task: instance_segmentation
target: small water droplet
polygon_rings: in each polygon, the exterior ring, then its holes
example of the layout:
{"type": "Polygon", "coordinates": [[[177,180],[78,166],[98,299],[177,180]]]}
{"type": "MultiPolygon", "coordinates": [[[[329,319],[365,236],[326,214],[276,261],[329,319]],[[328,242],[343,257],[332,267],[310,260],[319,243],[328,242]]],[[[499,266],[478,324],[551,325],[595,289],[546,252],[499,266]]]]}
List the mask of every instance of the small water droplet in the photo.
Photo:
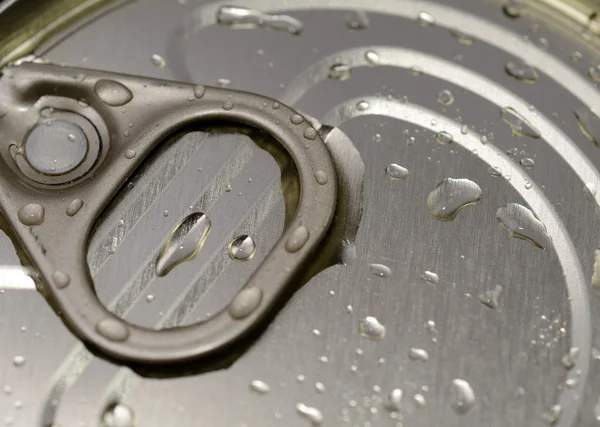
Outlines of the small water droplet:
{"type": "Polygon", "coordinates": [[[535,216],[531,210],[519,204],[511,203],[504,207],[499,208],[496,214],[497,219],[503,227],[507,229],[511,237],[522,239],[528,241],[537,247],[544,249],[552,244],[551,238],[548,234],[545,225],[535,216]]]}
{"type": "Polygon", "coordinates": [[[370,107],[370,106],[369,102],[362,100],[356,104],[356,109],[359,111],[365,111],[369,109],[370,107]]]}
{"type": "Polygon", "coordinates": [[[247,261],[251,259],[254,255],[256,250],[256,246],[253,239],[247,235],[240,235],[231,242],[229,246],[228,252],[231,258],[238,261],[247,261]]]}
{"type": "Polygon", "coordinates": [[[83,206],[84,202],[80,199],[74,199],[69,205],[67,208],[66,213],[69,217],[71,217],[75,215],[80,211],[83,206]]]}
{"type": "Polygon", "coordinates": [[[135,427],[135,415],[132,409],[127,405],[120,403],[113,403],[104,410],[101,417],[101,427],[135,427]]]}
{"type": "Polygon", "coordinates": [[[227,192],[231,192],[232,190],[232,186],[229,184],[227,184],[225,188],[226,193],[227,192]]]}
{"type": "Polygon", "coordinates": [[[182,221],[177,226],[170,235],[156,261],[156,273],[159,277],[164,276],[179,264],[193,259],[202,248],[211,228],[211,222],[207,216],[202,213],[196,212],[189,215],[182,221]]]}
{"type": "Polygon", "coordinates": [[[403,394],[403,390],[396,388],[390,392],[385,401],[384,406],[387,411],[392,412],[399,412],[403,394]]]}
{"type": "Polygon", "coordinates": [[[391,269],[385,265],[381,264],[370,264],[369,267],[372,274],[381,278],[390,277],[392,273],[391,269]]]}
{"type": "Polygon", "coordinates": [[[536,82],[538,78],[538,74],[536,69],[529,65],[525,63],[518,63],[510,61],[505,65],[505,70],[508,75],[512,77],[525,83],[532,84],[536,82]]]}
{"type": "Polygon", "coordinates": [[[521,17],[524,11],[524,7],[521,0],[508,0],[506,4],[503,7],[503,12],[508,18],[515,19],[521,17]]]}
{"type": "Polygon", "coordinates": [[[304,137],[305,138],[309,140],[315,140],[317,135],[317,131],[314,128],[310,127],[305,130],[303,135],[304,137]]]}
{"type": "Polygon", "coordinates": [[[147,303],[151,303],[155,300],[155,296],[152,294],[150,294],[146,296],[146,299],[147,303]]]}
{"type": "Polygon", "coordinates": [[[12,362],[15,367],[20,367],[24,366],[26,361],[25,357],[21,356],[22,355],[18,355],[13,357],[13,361],[12,362]]]}
{"type": "Polygon", "coordinates": [[[319,392],[321,393],[325,392],[325,388],[326,389],[324,384],[320,382],[316,382],[318,383],[315,383],[315,389],[319,392]]]}
{"type": "Polygon", "coordinates": [[[317,329],[313,329],[312,331],[313,335],[317,336],[321,336],[321,331],[317,329]]]}
{"type": "Polygon", "coordinates": [[[435,285],[439,283],[439,276],[435,273],[430,271],[426,271],[421,275],[421,279],[430,284],[435,285]]]}
{"type": "Polygon", "coordinates": [[[422,407],[426,406],[427,402],[425,398],[422,394],[418,393],[413,396],[413,399],[417,407],[422,407]]]}
{"type": "Polygon", "coordinates": [[[596,82],[600,82],[600,64],[597,65],[589,67],[588,74],[592,81],[596,82]]]}
{"type": "Polygon", "coordinates": [[[296,407],[297,412],[308,421],[310,422],[312,426],[320,426],[323,424],[324,418],[320,410],[316,408],[308,406],[302,403],[298,403],[296,407]]]}
{"type": "Polygon", "coordinates": [[[393,164],[388,165],[385,170],[386,174],[390,179],[395,180],[402,180],[406,178],[409,174],[409,171],[405,168],[397,164],[393,163],[393,164]]]}
{"type": "Polygon", "coordinates": [[[436,134],[436,141],[444,146],[453,142],[453,137],[451,133],[444,131],[442,131],[436,134]]]}
{"type": "Polygon", "coordinates": [[[579,127],[582,132],[596,147],[600,147],[600,119],[597,114],[593,111],[586,107],[578,107],[574,112],[579,127]]]}
{"type": "Polygon", "coordinates": [[[536,139],[540,138],[540,132],[529,122],[524,117],[511,107],[506,107],[502,109],[501,114],[502,119],[511,127],[512,131],[515,136],[524,136],[536,139]]]}
{"type": "Polygon", "coordinates": [[[265,394],[269,392],[270,390],[270,386],[266,383],[260,380],[253,380],[250,384],[250,389],[254,392],[258,393],[259,394],[265,394]]]}
{"type": "Polygon", "coordinates": [[[351,77],[352,70],[349,64],[343,63],[335,63],[330,67],[328,75],[330,79],[337,81],[345,81],[351,77]]]}
{"type": "Polygon", "coordinates": [[[89,104],[85,98],[81,98],[78,100],[78,104],[82,107],[84,107],[84,108],[89,106],[89,104]]]}
{"type": "Polygon", "coordinates": [[[447,89],[444,89],[437,94],[437,102],[443,105],[451,105],[454,101],[454,97],[451,91],[447,89]]]}
{"type": "Polygon", "coordinates": [[[328,179],[327,174],[323,171],[317,171],[315,174],[315,179],[319,185],[325,185],[328,183],[328,179]]]}
{"type": "Polygon", "coordinates": [[[548,50],[549,48],[549,43],[547,39],[543,37],[541,37],[537,39],[536,44],[539,47],[545,50],[548,50]]]}
{"type": "Polygon", "coordinates": [[[52,275],[52,279],[55,285],[58,289],[62,289],[66,288],[69,284],[70,283],[70,279],[69,275],[61,271],[57,270],[52,275]]]}
{"type": "Polygon", "coordinates": [[[460,44],[468,46],[472,45],[475,43],[475,39],[472,37],[466,34],[459,31],[450,31],[453,36],[458,42],[460,44]]]}
{"type": "Polygon", "coordinates": [[[372,50],[367,50],[364,55],[365,61],[366,61],[368,66],[371,67],[375,67],[381,64],[381,60],[379,56],[379,55],[376,51],[372,50]]]}
{"type": "Polygon", "coordinates": [[[482,196],[482,189],[474,182],[467,179],[460,179],[446,178],[439,183],[430,193],[427,200],[427,210],[434,218],[443,221],[452,221],[463,208],[474,204],[480,200],[482,196]]]}
{"type": "Polygon", "coordinates": [[[73,142],[77,141],[76,140],[76,136],[73,134],[69,134],[67,137],[68,141],[73,142]]]}
{"type": "Polygon", "coordinates": [[[159,68],[164,68],[166,64],[166,62],[163,57],[157,54],[153,54],[151,57],[151,61],[153,65],[159,68]]]}
{"type": "Polygon", "coordinates": [[[19,221],[26,226],[30,226],[39,225],[43,223],[45,210],[42,206],[38,204],[33,203],[25,206],[18,210],[18,215],[19,221]]]}
{"type": "Polygon", "coordinates": [[[427,362],[429,359],[429,355],[427,351],[423,349],[412,347],[409,351],[409,359],[415,361],[423,362],[427,362]]]}
{"type": "Polygon", "coordinates": [[[5,395],[11,395],[12,393],[12,388],[8,385],[6,385],[3,387],[3,391],[5,395]]]}
{"type": "Polygon", "coordinates": [[[295,114],[290,117],[290,122],[293,124],[297,125],[301,124],[304,120],[304,119],[301,115],[297,114],[295,114]]]}
{"type": "Polygon", "coordinates": [[[204,85],[198,84],[193,87],[193,91],[195,98],[200,99],[204,96],[206,92],[206,88],[204,85]]]}
{"type": "Polygon", "coordinates": [[[468,126],[465,124],[464,123],[461,127],[461,133],[466,135],[468,132],[468,126]]]}
{"type": "Polygon", "coordinates": [[[560,405],[553,405],[548,412],[546,412],[542,415],[542,419],[548,424],[551,425],[555,425],[559,422],[562,415],[562,406],[560,405]]]}
{"type": "Polygon", "coordinates": [[[467,381],[460,379],[453,379],[454,400],[453,407],[456,412],[460,414],[466,413],[474,406],[476,399],[475,394],[471,386],[467,381]]]}
{"type": "Polygon", "coordinates": [[[249,287],[241,290],[233,300],[229,307],[229,314],[235,319],[242,319],[253,313],[261,303],[263,294],[262,290],[256,287],[249,287]]]}
{"type": "Polygon", "coordinates": [[[220,87],[225,88],[230,86],[231,84],[231,80],[226,78],[218,78],[217,81],[217,83],[220,87]]]}
{"type": "Polygon", "coordinates": [[[488,169],[488,174],[493,177],[500,177],[502,174],[501,170],[496,166],[490,166],[488,169]]]}
{"type": "Polygon", "coordinates": [[[359,322],[359,332],[362,337],[367,338],[373,340],[380,340],[384,338],[386,330],[384,325],[381,324],[378,319],[372,316],[369,316],[359,322]]]}
{"type": "Polygon", "coordinates": [[[307,228],[301,225],[294,230],[290,235],[285,244],[285,247],[288,252],[292,253],[296,252],[302,248],[308,240],[309,236],[309,232],[307,228]]]}
{"type": "Polygon", "coordinates": [[[97,332],[104,336],[106,338],[113,341],[125,341],[129,336],[129,331],[126,325],[122,321],[112,318],[105,318],[97,323],[96,328],[97,332]]]}
{"type": "Polygon", "coordinates": [[[524,158],[520,160],[519,164],[525,168],[530,169],[534,167],[535,165],[535,161],[531,158],[524,158]]]}
{"type": "Polygon", "coordinates": [[[94,90],[97,96],[106,104],[112,106],[121,106],[130,102],[133,98],[132,92],[124,85],[114,80],[102,79],[103,80],[98,80],[94,86],[94,90]]]}
{"type": "Polygon", "coordinates": [[[361,30],[369,28],[369,19],[367,15],[364,11],[358,10],[354,10],[346,13],[345,18],[345,23],[347,27],[352,30],[361,30]]]}
{"type": "Polygon", "coordinates": [[[418,22],[422,27],[426,27],[433,26],[435,23],[435,18],[430,14],[426,12],[420,12],[418,16],[418,22]]]}
{"type": "Polygon", "coordinates": [[[227,100],[222,104],[222,108],[227,111],[233,109],[234,105],[232,101],[231,100],[227,100]]]}
{"type": "Polygon", "coordinates": [[[128,150],[127,150],[125,154],[126,159],[134,159],[137,154],[135,150],[130,150],[132,149],[128,150]]]}
{"type": "Polygon", "coordinates": [[[579,356],[580,352],[579,348],[577,347],[571,347],[568,352],[562,357],[561,362],[563,364],[564,368],[568,370],[572,369],[575,365],[579,356]]]}
{"type": "Polygon", "coordinates": [[[488,307],[494,309],[498,307],[499,303],[498,301],[502,288],[500,285],[496,285],[493,289],[488,290],[484,292],[479,295],[480,302],[481,302],[488,307]]]}
{"type": "Polygon", "coordinates": [[[217,21],[220,25],[224,25],[236,29],[241,29],[264,28],[270,30],[286,32],[293,35],[299,35],[303,30],[303,23],[297,19],[287,15],[270,15],[257,10],[241,6],[223,6],[218,10],[217,17],[217,21]]]}

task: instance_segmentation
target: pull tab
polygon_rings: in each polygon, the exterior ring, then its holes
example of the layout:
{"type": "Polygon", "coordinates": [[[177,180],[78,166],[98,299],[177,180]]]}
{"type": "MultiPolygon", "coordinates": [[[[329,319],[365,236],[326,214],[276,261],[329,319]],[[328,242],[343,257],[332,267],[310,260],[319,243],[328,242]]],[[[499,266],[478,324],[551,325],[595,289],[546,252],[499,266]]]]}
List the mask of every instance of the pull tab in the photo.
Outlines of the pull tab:
{"type": "Polygon", "coordinates": [[[287,293],[305,262],[322,240],[330,225],[335,210],[337,191],[336,173],[330,154],[318,133],[302,116],[285,105],[258,95],[219,88],[191,85],[95,71],[38,64],[25,64],[4,69],[0,84],[0,103],[10,106],[0,123],[0,208],[43,280],[43,290],[70,330],[84,342],[111,359],[139,365],[169,364],[204,358],[223,351],[259,327],[287,293]],[[181,129],[200,122],[219,120],[247,124],[269,133],[288,150],[298,170],[301,193],[296,215],[279,240],[244,287],[224,310],[208,320],[194,325],[162,330],[153,330],[130,324],[109,312],[96,297],[86,258],[88,239],[92,225],[129,176],[156,145],[181,129]],[[129,116],[136,116],[137,132],[127,126],[129,116]]]}

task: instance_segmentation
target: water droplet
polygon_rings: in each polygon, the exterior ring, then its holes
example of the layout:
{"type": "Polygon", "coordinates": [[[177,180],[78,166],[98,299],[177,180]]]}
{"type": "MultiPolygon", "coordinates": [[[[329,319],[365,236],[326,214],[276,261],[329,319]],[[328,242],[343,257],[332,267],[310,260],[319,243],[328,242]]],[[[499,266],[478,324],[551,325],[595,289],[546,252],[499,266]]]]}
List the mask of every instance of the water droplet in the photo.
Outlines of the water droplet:
{"type": "Polygon", "coordinates": [[[547,424],[552,425],[556,425],[560,419],[562,414],[562,406],[560,405],[553,405],[548,412],[545,412],[542,416],[542,418],[547,424]]]}
{"type": "Polygon", "coordinates": [[[396,388],[390,392],[385,401],[384,406],[387,411],[392,412],[398,412],[400,409],[400,405],[402,400],[403,394],[403,390],[396,388]]]}
{"type": "Polygon", "coordinates": [[[468,382],[464,380],[460,379],[454,379],[453,382],[454,396],[454,400],[453,407],[456,412],[460,414],[466,413],[474,406],[476,399],[475,394],[472,388],[468,382]]]}
{"type": "Polygon", "coordinates": [[[318,383],[315,383],[315,389],[319,392],[321,393],[325,392],[325,388],[326,389],[324,384],[320,382],[316,382],[318,383]]]}
{"type": "Polygon", "coordinates": [[[320,185],[324,185],[328,183],[328,179],[327,174],[323,171],[317,171],[315,174],[315,178],[318,184],[320,185]]]}
{"type": "Polygon", "coordinates": [[[599,398],[594,408],[594,413],[596,421],[599,421],[600,423],[600,398],[599,398]]]}
{"type": "Polygon", "coordinates": [[[370,264],[369,267],[372,274],[381,278],[390,277],[392,273],[391,269],[385,265],[381,264],[370,264]]]}
{"type": "Polygon", "coordinates": [[[225,88],[230,86],[232,81],[226,78],[218,78],[217,81],[217,83],[220,87],[225,88]]]}
{"type": "Polygon", "coordinates": [[[531,158],[524,158],[520,160],[520,165],[524,167],[525,168],[530,169],[534,167],[535,165],[535,161],[531,158]]]}
{"type": "Polygon", "coordinates": [[[55,285],[58,289],[62,289],[67,287],[70,283],[70,279],[69,275],[61,271],[57,270],[52,275],[52,279],[55,285]]]}
{"type": "Polygon", "coordinates": [[[232,101],[231,100],[227,100],[222,104],[222,108],[227,111],[233,109],[234,105],[232,101]]]}
{"type": "Polygon", "coordinates": [[[600,80],[600,63],[599,65],[591,66],[588,71],[588,74],[592,81],[597,82],[599,82],[600,80]]]}
{"type": "Polygon", "coordinates": [[[297,125],[301,124],[304,120],[304,119],[301,115],[297,114],[295,114],[290,117],[290,119],[291,123],[297,125]]]}
{"type": "Polygon", "coordinates": [[[435,24],[435,18],[430,14],[426,12],[420,12],[418,16],[418,20],[419,24],[423,27],[427,27],[432,26],[435,24]]]}
{"type": "Polygon", "coordinates": [[[375,67],[381,64],[381,60],[378,53],[373,50],[367,50],[364,55],[365,60],[367,63],[369,67],[375,67]]]}
{"type": "Polygon", "coordinates": [[[453,221],[461,209],[474,204],[480,200],[482,196],[482,189],[474,182],[467,179],[460,179],[446,178],[439,183],[430,193],[427,200],[427,210],[434,218],[443,221],[453,221]]]}
{"type": "Polygon", "coordinates": [[[290,235],[285,244],[285,247],[288,252],[292,253],[296,252],[302,248],[308,240],[309,236],[309,232],[307,228],[301,225],[294,230],[290,235]]]}
{"type": "Polygon", "coordinates": [[[229,306],[229,314],[235,319],[243,319],[255,311],[261,303],[263,294],[262,290],[256,287],[248,287],[250,288],[245,288],[240,291],[229,306]]]}
{"type": "Polygon", "coordinates": [[[423,349],[412,347],[409,351],[409,359],[415,361],[423,362],[427,362],[429,359],[429,355],[427,351],[423,349]]]}
{"type": "Polygon", "coordinates": [[[146,299],[147,303],[151,303],[155,300],[155,296],[152,294],[150,294],[146,296],[146,299]]]}
{"type": "Polygon", "coordinates": [[[488,307],[494,309],[498,307],[499,303],[498,301],[502,288],[499,284],[492,289],[488,290],[483,293],[479,295],[480,302],[481,302],[488,307]]]}
{"type": "Polygon", "coordinates": [[[451,105],[454,101],[454,97],[451,91],[446,89],[444,89],[437,94],[437,100],[440,104],[445,105],[451,105]]]}
{"type": "Polygon", "coordinates": [[[120,403],[114,403],[110,405],[103,411],[101,419],[101,427],[135,427],[135,415],[132,409],[127,405],[120,403]]]}
{"type": "Polygon", "coordinates": [[[96,328],[97,332],[104,336],[106,338],[113,341],[125,341],[129,335],[129,331],[126,325],[122,321],[112,318],[107,318],[102,320],[97,323],[96,328]]]}
{"type": "Polygon", "coordinates": [[[453,136],[449,132],[443,131],[436,134],[436,141],[444,146],[453,142],[453,136]]]}
{"type": "Polygon", "coordinates": [[[314,128],[310,127],[305,130],[303,135],[304,137],[305,138],[309,140],[315,140],[317,135],[317,131],[314,128]]]}
{"type": "Polygon", "coordinates": [[[579,127],[582,132],[596,147],[600,147],[600,119],[596,113],[586,107],[580,107],[574,111],[574,114],[578,123],[579,127]]]}
{"type": "Polygon", "coordinates": [[[538,74],[535,68],[524,63],[508,62],[505,66],[505,70],[508,75],[512,77],[525,83],[532,84],[536,82],[538,78],[538,74]]]}
{"type": "Polygon", "coordinates": [[[66,213],[69,217],[71,217],[77,214],[83,206],[84,202],[80,199],[74,199],[69,205],[67,208],[66,213]]]}
{"type": "Polygon", "coordinates": [[[369,28],[369,20],[367,15],[364,11],[356,10],[348,12],[345,16],[345,22],[347,27],[352,30],[361,30],[369,28]]]}
{"type": "Polygon", "coordinates": [[[317,329],[313,329],[312,331],[313,335],[317,336],[321,336],[321,331],[317,329]]]}
{"type": "Polygon", "coordinates": [[[276,102],[273,102],[272,107],[274,110],[275,108],[275,110],[280,108],[280,104],[279,103],[275,101],[276,102]]]}
{"type": "Polygon", "coordinates": [[[466,135],[468,132],[468,126],[465,124],[464,123],[461,127],[461,133],[466,135]]]}
{"type": "Polygon", "coordinates": [[[503,13],[509,18],[514,19],[518,18],[522,16],[524,7],[521,0],[509,0],[503,7],[503,13]]]}
{"type": "Polygon", "coordinates": [[[159,68],[164,68],[166,64],[166,63],[163,57],[157,54],[153,54],[151,57],[151,61],[153,65],[159,68]]]}
{"type": "Polygon", "coordinates": [[[173,231],[166,242],[156,262],[156,274],[163,277],[178,265],[194,258],[201,249],[211,229],[211,221],[202,213],[196,212],[187,216],[173,231]]]}
{"type": "Polygon", "coordinates": [[[459,31],[451,31],[451,33],[454,37],[460,44],[469,46],[474,44],[476,40],[472,37],[466,34],[459,31]]]}
{"type": "Polygon", "coordinates": [[[200,99],[204,96],[206,91],[206,87],[204,85],[198,84],[193,87],[193,91],[195,98],[200,99]]]}
{"type": "Polygon", "coordinates": [[[439,276],[435,273],[430,271],[426,271],[421,275],[421,279],[430,284],[435,285],[439,283],[439,276]]]}
{"type": "Polygon", "coordinates": [[[335,63],[330,67],[328,75],[330,79],[337,81],[345,81],[351,77],[351,68],[348,64],[344,63],[335,63]]]}
{"type": "Polygon", "coordinates": [[[98,80],[94,86],[95,93],[105,104],[112,106],[121,106],[130,102],[134,98],[132,93],[125,85],[113,80],[101,79],[103,80],[98,80]]]}
{"type": "Polygon", "coordinates": [[[320,426],[323,424],[324,418],[320,410],[316,408],[308,406],[302,403],[298,403],[296,407],[297,412],[308,421],[310,422],[312,426],[320,426]]]}
{"type": "Polygon", "coordinates": [[[12,362],[15,367],[20,367],[24,366],[26,361],[25,357],[18,355],[13,357],[13,362],[12,362]]]}
{"type": "Polygon", "coordinates": [[[89,106],[89,104],[85,98],[81,98],[78,100],[78,104],[82,107],[84,107],[84,108],[89,106]]]}
{"type": "Polygon", "coordinates": [[[385,326],[380,323],[376,317],[369,316],[359,322],[359,332],[362,337],[367,338],[373,340],[382,340],[385,336],[385,326]]]}
{"type": "Polygon", "coordinates": [[[269,392],[270,390],[270,386],[266,383],[260,380],[253,380],[250,384],[250,389],[255,392],[259,394],[265,394],[269,392]]]}
{"type": "Polygon", "coordinates": [[[232,186],[229,184],[227,184],[225,188],[226,193],[227,192],[231,192],[232,190],[232,186]]]}
{"type": "Polygon", "coordinates": [[[535,216],[531,210],[519,204],[511,203],[504,207],[499,208],[496,214],[497,220],[508,230],[511,237],[522,239],[528,241],[537,247],[544,249],[550,246],[552,242],[550,237],[547,232],[545,225],[535,216]]]}
{"type": "Polygon", "coordinates": [[[493,177],[500,177],[502,174],[501,170],[496,166],[490,166],[488,169],[488,174],[493,177]]]}
{"type": "Polygon", "coordinates": [[[7,385],[3,387],[3,391],[5,395],[11,395],[12,393],[12,388],[8,385],[7,385]]]}
{"type": "Polygon", "coordinates": [[[580,351],[578,347],[571,347],[568,352],[562,357],[561,362],[563,364],[564,368],[568,370],[572,369],[575,365],[580,353],[580,351]]]}
{"type": "Polygon", "coordinates": [[[26,226],[30,226],[39,225],[43,223],[45,210],[42,206],[38,204],[33,203],[25,206],[21,208],[18,212],[18,217],[20,222],[26,226]]]}
{"type": "Polygon", "coordinates": [[[511,127],[512,131],[515,136],[524,136],[536,139],[540,138],[540,134],[538,130],[521,115],[517,111],[510,107],[506,107],[502,109],[501,114],[502,119],[511,127]]]}
{"type": "Polygon", "coordinates": [[[255,243],[253,239],[247,235],[240,235],[231,242],[229,246],[228,252],[231,258],[238,261],[245,261],[249,260],[253,257],[255,253],[256,247],[255,243]]]}
{"type": "Polygon", "coordinates": [[[287,15],[272,15],[264,13],[254,9],[240,6],[222,6],[217,13],[217,23],[237,29],[241,29],[264,28],[270,30],[286,32],[293,35],[299,35],[303,30],[303,23],[297,19],[287,15]]]}
{"type": "Polygon", "coordinates": [[[135,150],[127,150],[125,154],[125,157],[128,159],[133,159],[137,154],[135,150]]]}
{"type": "Polygon", "coordinates": [[[393,164],[388,165],[385,170],[386,174],[390,179],[395,180],[402,180],[406,178],[409,174],[409,171],[405,168],[397,164],[393,163],[393,164]]]}
{"type": "Polygon", "coordinates": [[[425,398],[422,394],[418,393],[413,396],[413,399],[417,407],[422,407],[426,406],[427,402],[425,398]]]}
{"type": "Polygon", "coordinates": [[[356,105],[356,109],[359,111],[365,111],[369,109],[370,108],[370,104],[366,101],[362,100],[363,101],[359,101],[356,105]]]}
{"type": "Polygon", "coordinates": [[[537,39],[536,44],[539,47],[545,50],[548,50],[549,48],[549,43],[547,39],[543,37],[541,37],[537,39]]]}

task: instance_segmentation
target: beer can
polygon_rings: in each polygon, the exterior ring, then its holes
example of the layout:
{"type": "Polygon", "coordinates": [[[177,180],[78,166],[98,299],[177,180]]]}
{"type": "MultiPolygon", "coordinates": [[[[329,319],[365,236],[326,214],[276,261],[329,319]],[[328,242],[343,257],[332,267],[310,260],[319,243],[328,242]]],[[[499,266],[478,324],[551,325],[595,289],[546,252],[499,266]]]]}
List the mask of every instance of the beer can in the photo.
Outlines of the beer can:
{"type": "Polygon", "coordinates": [[[523,427],[600,427],[600,4],[595,0],[65,0],[5,0],[0,2],[0,411],[0,425],[26,427],[264,427],[268,426],[523,427]]]}

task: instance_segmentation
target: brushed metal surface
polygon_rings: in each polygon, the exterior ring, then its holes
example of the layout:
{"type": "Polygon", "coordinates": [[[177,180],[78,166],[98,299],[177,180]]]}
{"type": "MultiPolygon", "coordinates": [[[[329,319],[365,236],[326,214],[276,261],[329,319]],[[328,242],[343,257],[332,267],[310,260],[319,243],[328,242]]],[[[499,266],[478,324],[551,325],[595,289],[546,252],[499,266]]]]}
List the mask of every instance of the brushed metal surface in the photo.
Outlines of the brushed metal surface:
{"type": "MultiPolygon", "coordinates": [[[[592,283],[595,252],[599,245],[600,195],[587,189],[600,188],[598,148],[580,131],[573,110],[600,105],[600,96],[587,71],[600,60],[592,39],[585,41],[582,29],[536,7],[516,20],[504,16],[501,1],[302,1],[248,0],[240,4],[268,12],[288,14],[304,23],[301,36],[262,29],[244,30],[215,25],[219,2],[138,0],[102,17],[39,53],[58,63],[208,84],[229,78],[232,88],[255,91],[282,100],[325,124],[339,127],[355,145],[364,163],[364,212],[355,242],[346,248],[345,264],[327,269],[299,290],[257,342],[228,369],[168,379],[146,378],[95,357],[71,336],[38,293],[6,288],[0,296],[0,385],[11,389],[0,396],[0,416],[18,426],[98,426],[103,408],[115,399],[131,406],[139,426],[302,426],[311,424],[296,411],[298,402],[321,410],[325,426],[546,426],[545,415],[558,403],[563,410],[555,426],[599,426],[600,368],[599,295],[592,283]],[[459,212],[454,222],[437,222],[426,210],[427,195],[446,177],[471,179],[483,189],[483,199],[459,212]],[[547,227],[555,247],[542,250],[523,240],[512,239],[496,220],[497,209],[512,202],[528,206],[547,227]],[[513,107],[542,133],[540,140],[514,136],[499,114],[503,107],[513,107]],[[535,84],[526,84],[505,74],[507,61],[528,61],[540,74],[535,84]],[[455,411],[454,379],[467,380],[475,394],[475,404],[465,414],[455,411]],[[387,328],[383,340],[369,340],[359,335],[359,321],[373,315],[387,328]],[[369,19],[368,29],[350,30],[344,22],[351,9],[365,9],[369,19]],[[340,60],[352,64],[351,78],[341,82],[327,78],[329,67],[340,60]],[[386,396],[396,388],[404,390],[399,412],[394,415],[385,409],[386,396]],[[393,162],[409,169],[405,180],[389,180],[384,169],[393,162]],[[480,295],[501,285],[496,309],[481,303],[480,295]],[[566,370],[562,360],[573,345],[580,349],[574,369],[566,370]],[[369,48],[379,53],[381,65],[370,68],[363,56],[369,48]],[[436,142],[435,132],[450,131],[456,141],[445,146],[436,142]],[[454,103],[441,106],[436,97],[444,88],[453,92],[454,103]],[[387,265],[392,274],[382,278],[371,273],[372,263],[387,265]],[[422,363],[409,357],[411,347],[427,350],[428,360],[422,363]],[[435,25],[422,28],[417,18],[423,10],[435,18],[435,25]],[[472,45],[461,44],[449,30],[463,32],[476,39],[472,45]],[[250,389],[251,381],[263,380],[271,389],[263,395],[250,389]],[[435,272],[440,280],[435,286],[420,279],[425,271],[435,272]],[[489,166],[499,166],[506,178],[489,175],[489,166]],[[164,57],[165,68],[153,66],[152,54],[164,57]],[[526,170],[518,162],[532,157],[536,166],[526,170]],[[23,366],[13,366],[14,356],[25,357],[23,366]],[[358,101],[368,101],[369,109],[356,109],[358,101]],[[416,65],[422,71],[417,77],[408,71],[416,65]],[[481,144],[480,135],[489,135],[489,143],[481,144]]],[[[223,137],[218,146],[205,140],[215,137],[194,131],[167,149],[133,180],[97,228],[88,256],[100,299],[115,312],[140,325],[159,327],[195,322],[224,307],[283,231],[285,209],[280,187],[280,171],[272,157],[240,136],[223,137]],[[198,257],[162,278],[153,277],[149,267],[164,238],[197,202],[213,221],[213,229],[198,257]],[[254,237],[258,252],[250,262],[236,263],[227,256],[226,245],[238,233],[254,237]]],[[[12,244],[0,236],[1,263],[19,265],[12,244]]]]}

